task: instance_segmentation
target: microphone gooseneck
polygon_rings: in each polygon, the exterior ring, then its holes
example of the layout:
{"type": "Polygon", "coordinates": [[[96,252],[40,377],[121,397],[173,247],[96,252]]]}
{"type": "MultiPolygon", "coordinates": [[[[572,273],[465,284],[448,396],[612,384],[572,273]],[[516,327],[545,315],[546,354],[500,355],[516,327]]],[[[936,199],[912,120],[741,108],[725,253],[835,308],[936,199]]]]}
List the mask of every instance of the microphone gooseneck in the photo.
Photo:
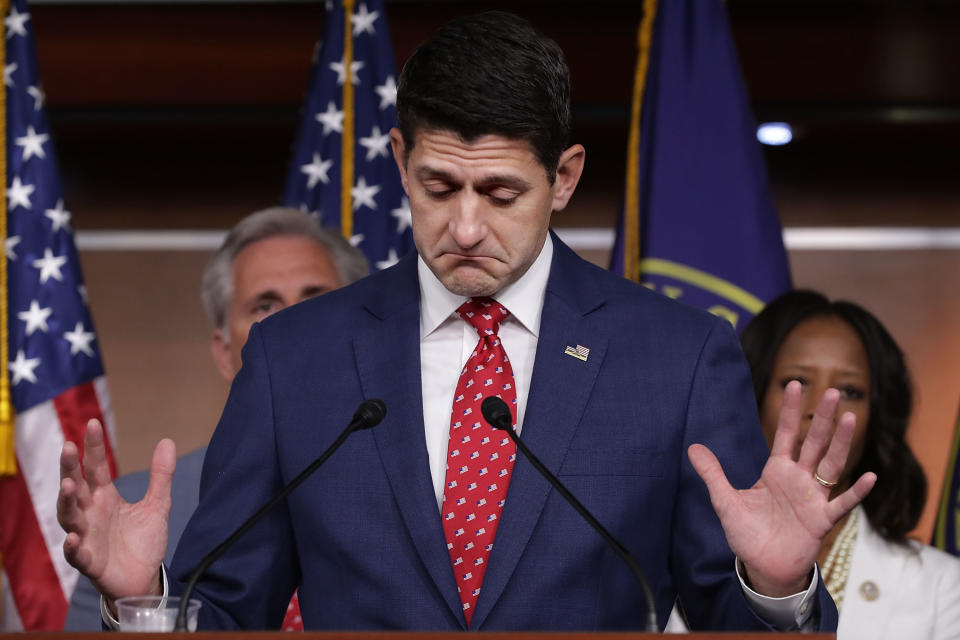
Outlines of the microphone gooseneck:
{"type": "Polygon", "coordinates": [[[252,515],[225,540],[206,555],[191,574],[183,593],[178,612],[174,631],[186,631],[186,613],[190,595],[199,579],[212,563],[221,557],[238,539],[258,522],[264,515],[285,498],[331,457],[354,431],[369,429],[379,424],[386,415],[386,407],[384,401],[377,399],[367,399],[359,405],[350,423],[332,444],[315,460],[268,502],[252,515]]]}
{"type": "Polygon", "coordinates": [[[518,448],[541,474],[594,529],[629,567],[641,585],[647,609],[645,628],[648,632],[659,633],[654,597],[650,584],[641,566],[624,545],[614,538],[609,532],[530,450],[518,436],[512,427],[513,421],[510,409],[502,399],[496,396],[491,396],[484,399],[481,404],[481,412],[486,421],[495,428],[506,432],[518,448]]]}

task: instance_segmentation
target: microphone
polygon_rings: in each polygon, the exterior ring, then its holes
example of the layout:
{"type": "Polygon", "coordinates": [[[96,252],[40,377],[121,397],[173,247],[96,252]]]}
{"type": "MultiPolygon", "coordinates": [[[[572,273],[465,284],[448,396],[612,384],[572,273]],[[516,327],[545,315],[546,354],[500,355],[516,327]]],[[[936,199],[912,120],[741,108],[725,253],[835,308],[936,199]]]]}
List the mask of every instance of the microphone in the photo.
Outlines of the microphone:
{"type": "Polygon", "coordinates": [[[367,399],[359,405],[350,423],[335,441],[314,461],[276,495],[249,518],[226,539],[205,556],[191,574],[182,596],[175,624],[175,631],[186,631],[186,614],[190,596],[197,582],[210,565],[222,556],[238,539],[258,522],[264,515],[285,498],[326,462],[354,431],[369,429],[379,424],[386,415],[386,405],[381,399],[367,399]]]}
{"type": "Polygon", "coordinates": [[[496,396],[489,396],[481,402],[481,412],[486,421],[493,427],[506,432],[518,448],[537,470],[594,529],[629,567],[642,587],[647,609],[645,631],[659,633],[654,597],[649,583],[640,565],[623,544],[614,538],[609,532],[530,450],[518,436],[512,427],[513,421],[510,409],[502,399],[496,396]]]}

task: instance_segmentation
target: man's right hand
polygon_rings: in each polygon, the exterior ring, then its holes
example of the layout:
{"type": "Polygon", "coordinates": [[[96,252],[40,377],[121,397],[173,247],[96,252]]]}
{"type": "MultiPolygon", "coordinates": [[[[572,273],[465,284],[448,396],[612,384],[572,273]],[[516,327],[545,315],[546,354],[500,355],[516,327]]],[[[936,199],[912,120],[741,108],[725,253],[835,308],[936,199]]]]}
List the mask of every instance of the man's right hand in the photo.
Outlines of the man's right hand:
{"type": "Polygon", "coordinates": [[[102,425],[96,420],[89,420],[85,436],[82,470],[77,446],[70,441],[64,445],[60,461],[61,479],[57,507],[58,521],[67,534],[64,544],[64,554],[67,561],[90,579],[111,605],[116,598],[161,593],[160,567],[166,552],[172,476],[176,465],[175,443],[168,439],[161,440],[156,447],[151,462],[149,486],[143,500],[129,504],[118,493],[112,481],[107,459],[102,425]]]}

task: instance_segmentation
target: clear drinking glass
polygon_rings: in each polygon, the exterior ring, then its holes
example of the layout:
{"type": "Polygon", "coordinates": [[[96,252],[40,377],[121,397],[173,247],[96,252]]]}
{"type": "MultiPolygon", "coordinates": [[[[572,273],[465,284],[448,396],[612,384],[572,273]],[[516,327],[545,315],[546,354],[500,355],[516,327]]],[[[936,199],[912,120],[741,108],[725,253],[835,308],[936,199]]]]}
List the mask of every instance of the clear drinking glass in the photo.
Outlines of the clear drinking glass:
{"type": "MultiPolygon", "coordinates": [[[[179,607],[181,601],[181,597],[146,596],[125,597],[116,601],[120,631],[129,632],[173,632],[179,607]]],[[[196,631],[198,612],[201,605],[200,600],[190,599],[187,611],[187,631],[196,631]]]]}

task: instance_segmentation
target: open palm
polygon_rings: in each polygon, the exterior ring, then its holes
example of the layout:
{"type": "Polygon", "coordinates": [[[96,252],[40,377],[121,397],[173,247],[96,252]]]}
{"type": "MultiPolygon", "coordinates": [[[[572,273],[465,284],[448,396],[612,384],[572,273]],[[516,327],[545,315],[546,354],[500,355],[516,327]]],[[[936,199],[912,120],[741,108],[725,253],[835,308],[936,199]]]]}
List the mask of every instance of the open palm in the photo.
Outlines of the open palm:
{"type": "Polygon", "coordinates": [[[868,494],[876,480],[874,473],[863,474],[851,488],[831,500],[829,482],[822,484],[814,474],[827,481],[837,480],[843,470],[851,445],[855,423],[854,414],[844,413],[833,428],[839,394],[834,388],[825,392],[818,405],[809,431],[800,448],[799,455],[795,456],[800,422],[800,384],[792,381],[786,389],[771,453],[757,482],[750,489],[736,490],[730,485],[716,457],[703,445],[693,444],[688,451],[692,464],[705,483],[731,549],[743,563],[752,587],[764,596],[781,597],[802,591],[807,587],[821,542],[834,525],[868,494]]]}
{"type": "Polygon", "coordinates": [[[102,427],[98,421],[90,420],[85,437],[82,471],[77,448],[73,443],[66,443],[61,454],[61,482],[57,508],[59,522],[67,534],[64,544],[64,554],[68,562],[89,578],[96,588],[109,600],[124,597],[159,592],[159,569],[166,551],[171,481],[176,462],[175,448],[171,440],[160,441],[153,455],[149,487],[143,500],[130,504],[120,496],[112,482],[107,460],[102,427]]]}

